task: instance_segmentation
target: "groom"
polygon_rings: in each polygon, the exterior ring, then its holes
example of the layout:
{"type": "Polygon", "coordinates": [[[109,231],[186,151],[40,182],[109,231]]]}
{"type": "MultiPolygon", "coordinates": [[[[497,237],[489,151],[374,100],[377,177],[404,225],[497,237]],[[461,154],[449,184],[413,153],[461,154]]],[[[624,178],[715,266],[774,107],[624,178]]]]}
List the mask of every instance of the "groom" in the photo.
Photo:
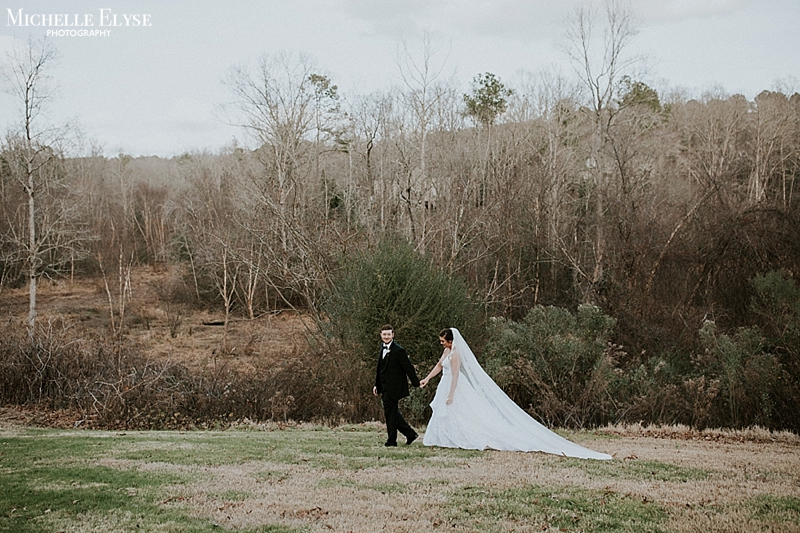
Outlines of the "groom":
{"type": "Polygon", "coordinates": [[[410,445],[418,436],[414,429],[405,421],[399,411],[399,401],[409,395],[408,378],[414,387],[419,387],[420,383],[414,367],[410,361],[405,349],[394,341],[394,334],[392,326],[387,324],[381,327],[380,335],[382,342],[378,355],[375,385],[373,389],[373,394],[382,396],[388,436],[385,447],[397,446],[397,435],[398,431],[406,437],[406,444],[410,445]]]}

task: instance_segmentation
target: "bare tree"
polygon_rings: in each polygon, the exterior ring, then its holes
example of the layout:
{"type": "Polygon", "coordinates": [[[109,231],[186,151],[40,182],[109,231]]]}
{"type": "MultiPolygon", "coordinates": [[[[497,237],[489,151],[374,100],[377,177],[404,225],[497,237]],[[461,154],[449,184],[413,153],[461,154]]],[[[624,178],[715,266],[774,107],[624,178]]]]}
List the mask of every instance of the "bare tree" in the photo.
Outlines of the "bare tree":
{"type": "Polygon", "coordinates": [[[400,94],[403,101],[412,118],[412,127],[416,152],[415,162],[406,156],[402,158],[405,171],[405,178],[400,195],[405,205],[409,221],[411,236],[413,240],[424,243],[425,220],[415,220],[415,211],[427,201],[435,201],[436,187],[428,177],[428,137],[439,107],[449,92],[448,82],[441,77],[447,64],[447,55],[441,57],[441,47],[434,44],[431,35],[426,32],[423,36],[421,56],[417,58],[409,48],[407,43],[403,43],[402,52],[398,53],[398,64],[404,87],[400,94]]]}
{"type": "MultiPolygon", "coordinates": [[[[272,189],[275,194],[265,194],[265,200],[272,204],[281,219],[289,224],[306,193],[309,153],[306,137],[313,130],[315,116],[314,107],[318,94],[319,85],[311,78],[316,66],[308,56],[282,52],[273,57],[267,56],[262,57],[254,74],[243,67],[235,67],[229,72],[227,83],[234,96],[233,105],[239,116],[237,123],[251,133],[260,144],[260,152],[264,157],[267,182],[262,190],[266,192],[272,189]]],[[[288,248],[289,227],[281,227],[282,247],[288,248]]]]}
{"type": "Polygon", "coordinates": [[[30,41],[26,49],[15,48],[8,57],[10,65],[4,74],[10,84],[12,93],[22,105],[22,125],[21,153],[23,166],[22,183],[28,198],[28,245],[29,309],[28,324],[32,332],[35,323],[36,313],[36,293],[41,260],[39,245],[36,232],[36,206],[37,178],[51,161],[54,154],[48,144],[43,143],[42,136],[36,128],[43,107],[53,94],[48,84],[47,68],[57,59],[57,52],[47,40],[37,44],[30,41]]]}
{"type": "MultiPolygon", "coordinates": [[[[375,214],[375,221],[380,229],[385,229],[387,217],[386,208],[389,201],[389,187],[384,186],[384,181],[377,178],[382,174],[375,169],[374,152],[380,140],[385,137],[388,117],[391,113],[394,103],[390,94],[378,92],[355,97],[351,103],[348,115],[349,121],[348,128],[353,138],[351,148],[361,159],[363,163],[363,179],[359,181],[366,196],[361,204],[366,212],[373,207],[379,207],[379,212],[375,214]]],[[[365,220],[370,220],[365,212],[361,216],[365,220]]]]}
{"type": "Polygon", "coordinates": [[[571,61],[589,96],[589,108],[593,130],[585,159],[585,172],[591,176],[593,187],[594,226],[595,230],[591,245],[592,264],[576,268],[576,272],[590,284],[583,298],[590,301],[595,299],[595,287],[603,280],[606,258],[606,235],[603,219],[608,178],[613,171],[612,164],[606,162],[603,153],[609,142],[609,130],[614,122],[618,108],[613,104],[620,77],[643,59],[641,57],[628,55],[627,50],[637,31],[629,3],[624,0],[605,0],[605,25],[602,38],[598,41],[595,35],[599,24],[599,17],[595,9],[585,4],[577,8],[566,23],[567,44],[564,49],[571,61]]]}
{"type": "Polygon", "coordinates": [[[253,235],[249,235],[249,239],[242,243],[238,252],[241,256],[242,265],[245,270],[241,276],[238,276],[240,286],[239,293],[244,305],[247,310],[249,319],[252,320],[255,318],[255,309],[257,293],[260,284],[262,273],[262,264],[264,259],[263,248],[263,243],[259,243],[253,235]]]}
{"type": "Polygon", "coordinates": [[[748,190],[749,199],[752,204],[762,203],[766,198],[773,181],[780,182],[778,187],[780,202],[784,207],[788,205],[787,196],[786,177],[791,167],[791,161],[795,156],[791,148],[796,118],[791,111],[789,99],[783,93],[764,91],[754,99],[753,106],[754,114],[753,161],[748,190]]]}
{"type": "Polygon", "coordinates": [[[521,196],[519,209],[525,216],[527,230],[518,229],[512,237],[518,241],[518,248],[528,246],[533,256],[532,264],[517,270],[528,271],[528,277],[518,292],[527,293],[527,305],[538,302],[550,284],[543,277],[554,270],[557,250],[570,248],[567,242],[573,233],[574,207],[570,205],[576,165],[576,149],[582,130],[578,109],[581,86],[555,69],[550,68],[541,71],[522,75],[517,84],[518,88],[510,98],[506,128],[515,131],[522,154],[539,154],[536,164],[530,168],[529,189],[526,194],[517,187],[514,194],[521,196]]]}
{"type": "Polygon", "coordinates": [[[167,187],[157,187],[144,182],[139,182],[133,190],[133,203],[135,211],[132,215],[133,221],[139,234],[144,240],[146,259],[151,265],[165,264],[168,257],[168,242],[169,222],[168,197],[169,193],[167,187]]]}
{"type": "Polygon", "coordinates": [[[320,161],[323,136],[328,135],[338,136],[337,120],[340,113],[340,106],[338,88],[328,76],[313,73],[308,76],[313,91],[314,135],[314,181],[322,186],[324,193],[325,212],[327,218],[329,206],[329,192],[330,188],[326,180],[321,179],[321,172],[320,161]]]}
{"type": "Polygon", "coordinates": [[[127,304],[133,296],[131,278],[134,262],[134,258],[131,252],[127,258],[125,251],[125,240],[116,235],[116,227],[111,223],[113,239],[119,246],[119,254],[116,260],[117,264],[116,274],[116,286],[113,292],[106,271],[108,267],[104,264],[102,252],[97,254],[97,260],[102,273],[109,307],[110,325],[112,333],[116,338],[122,338],[124,331],[125,313],[127,304]]]}
{"type": "Polygon", "coordinates": [[[53,96],[54,86],[48,72],[58,58],[57,51],[48,39],[37,42],[30,41],[24,46],[17,46],[7,56],[7,64],[3,70],[8,89],[18,105],[19,120],[17,127],[6,136],[5,161],[8,169],[22,187],[26,197],[27,211],[24,217],[27,225],[26,236],[13,235],[24,251],[29,290],[28,326],[32,334],[37,314],[37,282],[41,275],[60,261],[59,256],[67,247],[77,247],[82,235],[70,234],[71,210],[63,199],[64,191],[59,189],[58,180],[63,171],[60,164],[63,160],[61,143],[66,139],[64,130],[47,126],[43,121],[44,110],[53,96]]]}
{"type": "Polygon", "coordinates": [[[625,0],[606,0],[604,5],[605,13],[605,26],[601,42],[597,42],[594,34],[597,29],[599,16],[594,8],[586,4],[580,5],[566,21],[567,44],[564,48],[585,88],[589,93],[591,109],[598,117],[611,108],[618,82],[625,73],[644,59],[640,56],[627,54],[627,49],[638,32],[629,2],[625,0]]]}

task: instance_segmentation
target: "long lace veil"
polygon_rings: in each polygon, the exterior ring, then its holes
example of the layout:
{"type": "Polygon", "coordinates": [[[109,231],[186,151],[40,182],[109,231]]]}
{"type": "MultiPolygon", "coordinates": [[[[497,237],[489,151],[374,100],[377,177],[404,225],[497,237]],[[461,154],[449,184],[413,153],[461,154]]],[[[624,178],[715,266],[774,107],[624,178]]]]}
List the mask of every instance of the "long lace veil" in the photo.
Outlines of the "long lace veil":
{"type": "Polygon", "coordinates": [[[601,459],[611,459],[610,455],[589,449],[572,442],[551,431],[534,419],[505,394],[502,390],[483,369],[467,343],[456,328],[451,328],[453,335],[453,349],[460,357],[460,379],[466,379],[482,400],[480,408],[474,408],[469,414],[471,427],[483,429],[492,433],[492,448],[508,450],[541,451],[574,457],[601,459]]]}
{"type": "Polygon", "coordinates": [[[478,362],[474,354],[465,340],[456,328],[450,328],[453,334],[453,350],[460,356],[460,368],[461,376],[465,377],[471,384],[473,388],[493,404],[496,405],[510,399],[506,395],[484,370],[478,362]]]}

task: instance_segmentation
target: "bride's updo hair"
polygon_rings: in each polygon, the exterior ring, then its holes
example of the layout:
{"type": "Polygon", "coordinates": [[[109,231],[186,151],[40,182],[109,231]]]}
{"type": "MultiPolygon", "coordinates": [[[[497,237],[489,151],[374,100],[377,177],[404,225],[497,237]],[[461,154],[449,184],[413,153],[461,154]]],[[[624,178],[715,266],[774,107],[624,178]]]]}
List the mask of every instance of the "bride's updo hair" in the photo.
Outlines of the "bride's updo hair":
{"type": "Polygon", "coordinates": [[[449,328],[445,328],[440,332],[439,337],[443,338],[447,341],[452,342],[454,338],[453,335],[452,330],[449,328]]]}

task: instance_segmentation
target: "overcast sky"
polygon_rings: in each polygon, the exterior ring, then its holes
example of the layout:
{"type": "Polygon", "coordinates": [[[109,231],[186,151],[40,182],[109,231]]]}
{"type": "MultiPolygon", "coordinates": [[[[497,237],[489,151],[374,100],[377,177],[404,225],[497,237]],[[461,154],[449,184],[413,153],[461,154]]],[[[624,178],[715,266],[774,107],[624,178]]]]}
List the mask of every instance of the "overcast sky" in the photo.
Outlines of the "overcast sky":
{"type": "MultiPolygon", "coordinates": [[[[57,97],[50,104],[47,119],[58,124],[75,119],[86,137],[101,146],[106,155],[118,154],[171,156],[194,150],[218,150],[235,138],[247,145],[245,134],[226,123],[218,108],[231,98],[222,80],[233,65],[254,65],[260,56],[285,50],[309,54],[346,96],[386,88],[399,83],[398,48],[405,41],[413,54],[421,48],[421,37],[426,31],[447,57],[446,67],[467,90],[470,79],[480,72],[492,72],[512,87],[520,72],[556,68],[571,76],[572,70],[559,46],[564,43],[564,19],[580,4],[579,0],[181,0],[136,1],[112,0],[3,0],[0,29],[0,58],[18,41],[47,37],[57,47],[61,58],[51,73],[58,86],[57,97]],[[69,29],[20,26],[19,9],[24,15],[58,13],[92,17],[93,30],[111,30],[107,36],[46,37],[46,30],[69,29]],[[148,15],[150,26],[108,26],[114,14],[121,23],[123,14],[148,15]]],[[[719,88],[730,94],[741,93],[750,98],[779,82],[789,89],[800,91],[800,0],[632,0],[632,7],[639,20],[639,33],[630,45],[631,51],[649,56],[650,68],[645,81],[657,88],[683,88],[693,95],[719,88]]],[[[0,96],[0,126],[5,130],[15,112],[14,101],[5,95],[0,96]]]]}

